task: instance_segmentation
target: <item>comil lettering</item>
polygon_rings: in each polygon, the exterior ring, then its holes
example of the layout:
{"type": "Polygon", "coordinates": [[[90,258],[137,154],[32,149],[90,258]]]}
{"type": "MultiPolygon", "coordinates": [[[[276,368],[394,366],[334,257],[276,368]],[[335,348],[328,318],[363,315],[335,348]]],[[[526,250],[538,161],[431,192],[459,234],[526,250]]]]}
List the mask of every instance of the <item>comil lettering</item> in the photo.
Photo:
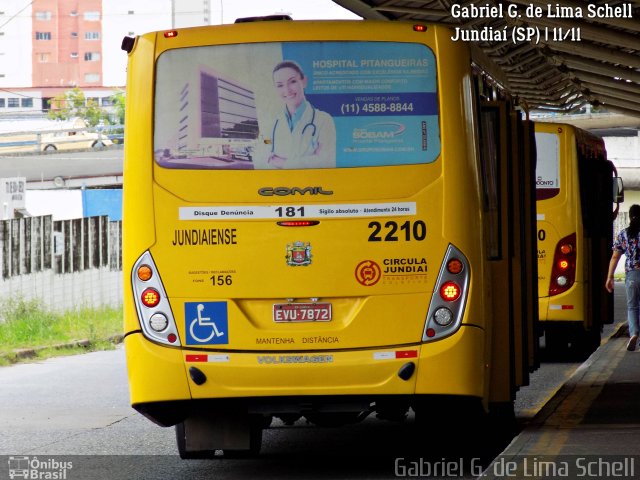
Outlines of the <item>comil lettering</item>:
{"type": "Polygon", "coordinates": [[[333,191],[329,190],[325,190],[320,186],[310,186],[306,187],[263,187],[258,190],[258,194],[262,196],[273,196],[302,195],[310,194],[311,195],[332,195],[333,191]]]}

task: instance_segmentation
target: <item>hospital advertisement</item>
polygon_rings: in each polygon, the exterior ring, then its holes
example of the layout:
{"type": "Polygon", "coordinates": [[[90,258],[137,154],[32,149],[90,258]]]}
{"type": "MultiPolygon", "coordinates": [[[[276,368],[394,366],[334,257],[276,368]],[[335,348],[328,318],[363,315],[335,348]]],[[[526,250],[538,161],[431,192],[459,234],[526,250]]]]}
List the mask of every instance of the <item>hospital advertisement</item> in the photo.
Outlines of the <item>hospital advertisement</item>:
{"type": "Polygon", "coordinates": [[[156,161],[163,167],[189,169],[290,169],[367,167],[431,163],[440,155],[436,68],[434,53],[423,44],[383,42],[355,42],[301,42],[218,45],[168,50],[157,59],[154,113],[154,153],[156,161]]]}

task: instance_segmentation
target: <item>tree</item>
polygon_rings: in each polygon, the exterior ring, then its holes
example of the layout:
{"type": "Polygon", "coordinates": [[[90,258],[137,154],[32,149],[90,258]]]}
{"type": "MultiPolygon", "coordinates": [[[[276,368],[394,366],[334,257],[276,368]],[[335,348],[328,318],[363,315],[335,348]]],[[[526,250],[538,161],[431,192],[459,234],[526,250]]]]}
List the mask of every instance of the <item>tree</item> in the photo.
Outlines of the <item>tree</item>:
{"type": "Polygon", "coordinates": [[[66,120],[77,117],[82,118],[88,125],[93,127],[101,123],[110,123],[107,113],[99,106],[97,102],[91,99],[87,100],[81,89],[75,88],[55,97],[51,102],[50,109],[48,113],[48,118],[56,120],[66,120]]]}
{"type": "Polygon", "coordinates": [[[110,97],[111,104],[114,110],[112,117],[116,124],[123,125],[125,121],[125,95],[123,91],[119,91],[110,97]]]}

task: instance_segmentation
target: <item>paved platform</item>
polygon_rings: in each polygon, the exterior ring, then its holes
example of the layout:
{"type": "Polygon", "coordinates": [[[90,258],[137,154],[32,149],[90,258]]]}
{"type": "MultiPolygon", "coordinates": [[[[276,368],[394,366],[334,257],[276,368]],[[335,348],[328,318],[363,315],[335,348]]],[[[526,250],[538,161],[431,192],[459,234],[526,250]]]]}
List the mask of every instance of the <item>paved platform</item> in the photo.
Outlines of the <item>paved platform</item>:
{"type": "Polygon", "coordinates": [[[633,352],[627,351],[628,333],[624,320],[626,313],[623,297],[616,295],[616,321],[620,327],[612,337],[605,340],[600,348],[585,361],[494,462],[488,467],[480,478],[487,479],[509,478],[526,479],[588,478],[607,479],[640,479],[640,348],[633,352]]]}

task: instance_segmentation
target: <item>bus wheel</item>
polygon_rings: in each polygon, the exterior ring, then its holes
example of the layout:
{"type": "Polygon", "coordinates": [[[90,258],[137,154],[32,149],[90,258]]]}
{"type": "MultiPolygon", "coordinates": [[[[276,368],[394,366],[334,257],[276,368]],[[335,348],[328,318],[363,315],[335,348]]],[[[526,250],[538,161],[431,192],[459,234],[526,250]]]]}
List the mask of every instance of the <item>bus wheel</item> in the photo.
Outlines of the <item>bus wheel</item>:
{"type": "Polygon", "coordinates": [[[572,345],[578,360],[586,360],[593,352],[599,348],[601,341],[601,334],[599,329],[595,328],[589,331],[582,329],[575,333],[575,345],[572,345]]]}
{"type": "Polygon", "coordinates": [[[567,330],[561,326],[545,326],[545,348],[546,356],[550,359],[556,359],[566,357],[569,352],[569,336],[567,330]]]}
{"type": "Polygon", "coordinates": [[[250,433],[249,448],[241,450],[231,449],[224,449],[223,452],[225,458],[250,458],[258,456],[261,450],[264,421],[263,417],[260,415],[250,415],[250,433]]]}
{"type": "Polygon", "coordinates": [[[518,432],[518,426],[513,402],[493,402],[489,404],[488,422],[491,428],[487,433],[487,437],[491,439],[493,445],[503,445],[509,442],[518,432]]]}
{"type": "Polygon", "coordinates": [[[215,450],[207,451],[187,451],[186,446],[186,438],[185,425],[183,421],[175,426],[176,439],[179,455],[181,459],[204,459],[213,458],[215,455],[215,450]]]}
{"type": "Polygon", "coordinates": [[[56,151],[57,149],[55,145],[53,145],[49,144],[51,145],[46,145],[43,150],[46,151],[56,151]]]}
{"type": "Polygon", "coordinates": [[[471,397],[442,395],[438,396],[424,396],[415,400],[412,407],[415,412],[414,444],[418,449],[417,454],[425,455],[425,448],[435,457],[448,455],[451,445],[456,445],[456,450],[461,456],[478,457],[484,457],[487,431],[488,431],[487,416],[479,399],[471,397]],[[432,443],[432,438],[437,440],[432,443]]]}

